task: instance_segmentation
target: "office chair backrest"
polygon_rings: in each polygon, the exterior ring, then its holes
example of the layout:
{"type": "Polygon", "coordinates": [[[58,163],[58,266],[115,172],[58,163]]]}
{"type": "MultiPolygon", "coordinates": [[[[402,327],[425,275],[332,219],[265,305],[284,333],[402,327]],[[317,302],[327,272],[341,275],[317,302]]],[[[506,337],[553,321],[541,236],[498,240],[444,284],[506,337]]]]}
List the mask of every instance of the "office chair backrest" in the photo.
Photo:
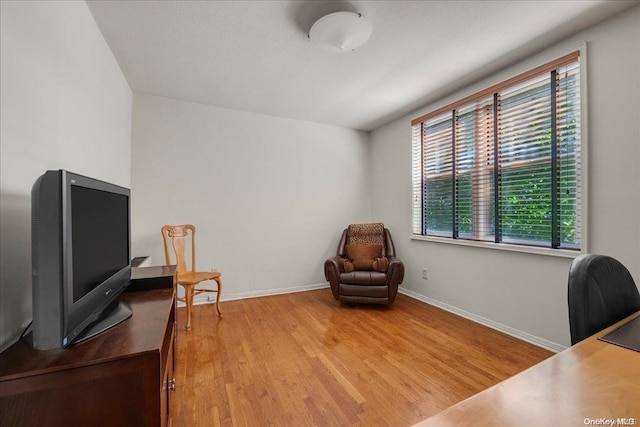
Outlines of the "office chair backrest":
{"type": "Polygon", "coordinates": [[[573,262],[570,269],[568,284],[568,300],[571,341],[572,345],[615,323],[640,309],[640,294],[636,285],[628,270],[617,260],[609,256],[592,254],[585,254],[577,257],[573,262]]]}

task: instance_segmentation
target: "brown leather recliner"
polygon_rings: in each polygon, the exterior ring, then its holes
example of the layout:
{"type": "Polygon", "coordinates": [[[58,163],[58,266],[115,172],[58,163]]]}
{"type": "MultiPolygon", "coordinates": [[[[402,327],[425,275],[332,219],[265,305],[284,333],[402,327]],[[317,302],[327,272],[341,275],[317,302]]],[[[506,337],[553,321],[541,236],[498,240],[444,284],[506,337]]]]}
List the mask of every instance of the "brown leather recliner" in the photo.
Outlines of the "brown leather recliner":
{"type": "Polygon", "coordinates": [[[354,303],[365,303],[391,305],[396,298],[398,287],[402,282],[404,275],[404,264],[396,257],[395,248],[389,230],[384,228],[383,224],[378,223],[374,224],[352,224],[343,231],[338,247],[336,256],[326,260],[324,265],[325,277],[329,282],[334,298],[343,302],[354,303]],[[381,258],[377,258],[375,263],[364,263],[349,259],[349,252],[353,255],[354,247],[361,243],[370,243],[374,241],[382,244],[381,258]]]}

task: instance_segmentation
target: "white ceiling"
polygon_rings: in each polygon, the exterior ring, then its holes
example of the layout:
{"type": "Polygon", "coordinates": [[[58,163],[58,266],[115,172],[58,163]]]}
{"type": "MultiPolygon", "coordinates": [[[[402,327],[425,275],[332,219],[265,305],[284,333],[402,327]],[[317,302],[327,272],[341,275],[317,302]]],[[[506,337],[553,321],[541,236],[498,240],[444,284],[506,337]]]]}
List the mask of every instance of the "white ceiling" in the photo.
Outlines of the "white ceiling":
{"type": "Polygon", "coordinates": [[[364,130],[371,130],[490,73],[536,52],[565,37],[635,5],[639,1],[551,1],[265,1],[88,1],[88,5],[133,91],[175,98],[215,106],[364,130]],[[326,52],[311,44],[306,35],[314,21],[324,15],[339,10],[359,11],[372,22],[374,30],[370,40],[357,51],[342,54],[326,52]]]}

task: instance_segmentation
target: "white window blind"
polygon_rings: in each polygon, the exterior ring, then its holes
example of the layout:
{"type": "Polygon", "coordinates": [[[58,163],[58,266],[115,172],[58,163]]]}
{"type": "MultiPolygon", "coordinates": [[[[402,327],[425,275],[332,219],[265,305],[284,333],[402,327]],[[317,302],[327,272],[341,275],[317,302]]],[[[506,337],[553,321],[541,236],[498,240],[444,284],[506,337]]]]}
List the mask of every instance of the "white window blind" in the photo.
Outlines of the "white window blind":
{"type": "Polygon", "coordinates": [[[579,56],[576,52],[412,121],[412,136],[413,234],[420,235],[566,249],[580,249],[581,235],[581,188],[579,56]]]}

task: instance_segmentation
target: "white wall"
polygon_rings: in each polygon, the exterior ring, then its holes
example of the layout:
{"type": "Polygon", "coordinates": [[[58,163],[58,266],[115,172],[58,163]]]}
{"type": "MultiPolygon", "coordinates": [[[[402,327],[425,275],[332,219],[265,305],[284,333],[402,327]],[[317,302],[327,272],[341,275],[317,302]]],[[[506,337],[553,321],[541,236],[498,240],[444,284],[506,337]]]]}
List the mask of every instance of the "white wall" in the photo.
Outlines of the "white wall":
{"type": "Polygon", "coordinates": [[[395,229],[403,231],[394,237],[398,253],[405,263],[406,277],[402,288],[417,296],[433,300],[454,310],[510,331],[549,347],[558,349],[570,344],[567,302],[567,278],[571,259],[411,240],[411,131],[410,120],[447,103],[463,97],[570,51],[586,40],[587,44],[589,163],[589,252],[608,254],[618,259],[628,267],[636,282],[640,282],[640,108],[640,6],[583,32],[495,76],[458,92],[377,130],[372,133],[372,186],[386,197],[373,197],[372,215],[395,229]],[[421,269],[427,267],[430,275],[426,281],[421,278],[421,269]]]}
{"type": "Polygon", "coordinates": [[[31,319],[31,258],[30,197],[31,187],[39,175],[50,169],[66,169],[128,187],[130,183],[130,153],[132,93],[117,64],[84,2],[2,2],[0,7],[0,233],[0,351],[16,340],[31,319]]]}
{"type": "Polygon", "coordinates": [[[221,300],[325,284],[322,262],[334,254],[341,232],[350,222],[369,222],[371,208],[368,134],[347,129],[220,108],[149,95],[134,94],[132,146],[132,234],[134,255],[151,255],[154,264],[164,264],[160,227],[166,224],[193,223],[197,229],[197,267],[202,270],[219,269],[223,275],[224,292],[221,300]]]}

